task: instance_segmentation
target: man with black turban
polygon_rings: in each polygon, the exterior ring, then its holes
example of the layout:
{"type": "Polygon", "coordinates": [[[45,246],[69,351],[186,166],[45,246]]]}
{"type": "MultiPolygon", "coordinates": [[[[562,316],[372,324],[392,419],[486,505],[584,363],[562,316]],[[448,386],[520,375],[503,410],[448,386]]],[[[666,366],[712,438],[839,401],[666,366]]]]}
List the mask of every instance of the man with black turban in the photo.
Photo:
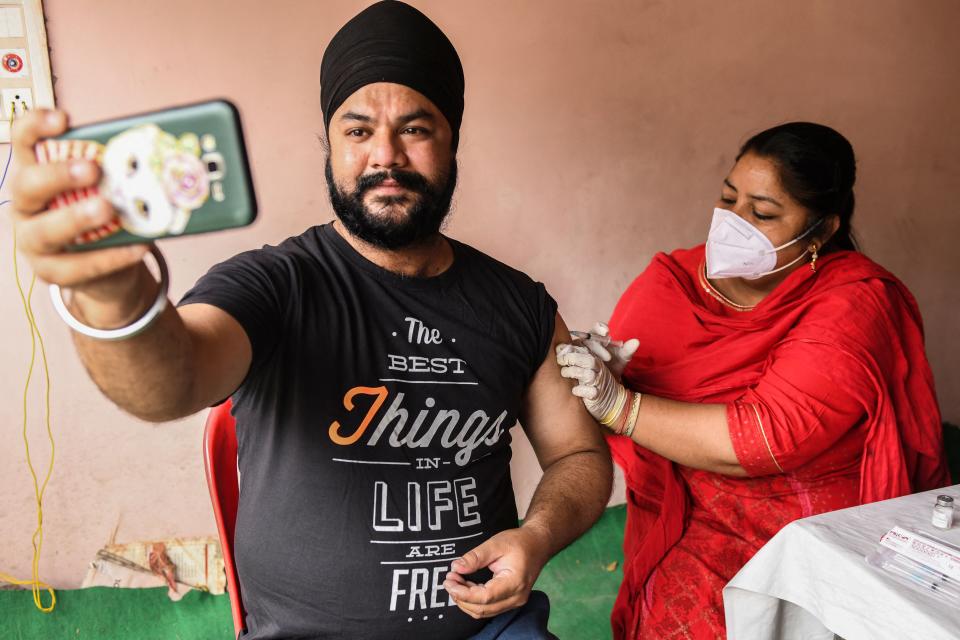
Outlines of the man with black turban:
{"type": "MultiPolygon", "coordinates": [[[[95,380],[114,401],[133,414],[155,422],[186,416],[230,397],[236,419],[241,483],[234,552],[246,614],[243,638],[476,639],[548,638],[546,596],[530,590],[546,561],[599,518],[611,489],[611,461],[592,419],[561,376],[552,352],[570,336],[543,284],[439,232],[454,193],[465,78],[456,50],[436,25],[412,6],[389,0],[363,10],[336,34],[322,58],[321,100],[328,145],[326,176],[337,221],[310,229],[277,245],[246,252],[213,267],[181,300],[135,337],[108,343],[77,335],[78,350],[95,380]],[[519,418],[545,473],[519,528],[510,474],[510,429],[519,418]]],[[[158,286],[135,252],[115,253],[111,264],[57,254],[59,282],[73,287],[74,312],[95,326],[120,326],[141,315],[158,286]]],[[[78,183],[65,183],[50,165],[29,169],[44,179],[16,183],[15,208],[23,213],[78,183]]],[[[55,112],[25,118],[14,139],[20,157],[35,139],[63,131],[55,112]]],[[[79,230],[62,228],[45,213],[34,216],[25,231],[68,242],[79,230]]]]}

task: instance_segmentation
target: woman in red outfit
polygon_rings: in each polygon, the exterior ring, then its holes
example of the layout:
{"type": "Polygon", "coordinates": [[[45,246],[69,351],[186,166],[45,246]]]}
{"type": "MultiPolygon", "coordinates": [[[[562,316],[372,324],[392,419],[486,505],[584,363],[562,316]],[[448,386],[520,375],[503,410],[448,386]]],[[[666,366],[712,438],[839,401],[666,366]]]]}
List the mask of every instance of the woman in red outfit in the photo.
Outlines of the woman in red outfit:
{"type": "Polygon", "coordinates": [[[596,340],[558,347],[558,361],[593,415],[612,432],[608,438],[615,459],[624,470],[627,486],[624,580],[611,618],[616,638],[725,638],[722,588],[767,540],[792,519],[949,484],[942,448],[941,420],[924,348],[920,314],[912,295],[898,279],[856,250],[849,227],[854,207],[855,160],[850,143],[832,128],[810,123],[790,123],[759,133],[744,145],[721,189],[706,246],[658,255],[621,297],[610,321],[610,337],[628,342],[605,350],[596,340]]]}

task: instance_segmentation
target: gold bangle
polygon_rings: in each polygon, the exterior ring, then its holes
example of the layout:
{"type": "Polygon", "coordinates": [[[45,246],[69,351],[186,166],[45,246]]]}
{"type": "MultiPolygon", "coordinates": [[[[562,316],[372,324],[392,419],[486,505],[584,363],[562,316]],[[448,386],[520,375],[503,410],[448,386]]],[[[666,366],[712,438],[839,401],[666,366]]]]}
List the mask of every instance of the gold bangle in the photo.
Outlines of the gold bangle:
{"type": "MultiPolygon", "coordinates": [[[[623,410],[619,415],[610,429],[615,435],[622,435],[627,422],[628,412],[629,411],[623,410]]],[[[624,409],[626,409],[629,400],[625,400],[624,409]]],[[[627,390],[627,397],[629,398],[630,394],[627,390]]]]}
{"type": "Polygon", "coordinates": [[[614,404],[600,420],[601,424],[609,427],[613,422],[616,416],[618,416],[622,408],[623,400],[621,390],[618,389],[614,404]]]}
{"type": "Polygon", "coordinates": [[[623,435],[629,438],[631,437],[637,422],[642,396],[641,392],[635,392],[632,401],[630,411],[627,422],[627,426],[623,433],[623,435]]]}
{"type": "Polygon", "coordinates": [[[621,385],[618,389],[617,397],[614,405],[611,409],[600,421],[602,425],[609,427],[614,423],[619,416],[626,402],[626,391],[621,385]]]}

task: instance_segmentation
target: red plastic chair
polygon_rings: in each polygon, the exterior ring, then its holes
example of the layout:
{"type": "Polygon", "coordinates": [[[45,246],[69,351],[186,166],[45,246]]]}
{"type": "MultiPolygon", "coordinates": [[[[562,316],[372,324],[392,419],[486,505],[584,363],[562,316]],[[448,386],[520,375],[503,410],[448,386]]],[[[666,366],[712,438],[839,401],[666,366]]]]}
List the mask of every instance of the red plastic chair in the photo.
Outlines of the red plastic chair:
{"type": "Polygon", "coordinates": [[[216,520],[227,577],[227,585],[235,631],[238,636],[245,627],[245,616],[233,554],[233,548],[239,493],[237,465],[237,445],[234,419],[230,412],[232,404],[229,400],[211,409],[206,422],[203,449],[206,477],[216,520]]]}

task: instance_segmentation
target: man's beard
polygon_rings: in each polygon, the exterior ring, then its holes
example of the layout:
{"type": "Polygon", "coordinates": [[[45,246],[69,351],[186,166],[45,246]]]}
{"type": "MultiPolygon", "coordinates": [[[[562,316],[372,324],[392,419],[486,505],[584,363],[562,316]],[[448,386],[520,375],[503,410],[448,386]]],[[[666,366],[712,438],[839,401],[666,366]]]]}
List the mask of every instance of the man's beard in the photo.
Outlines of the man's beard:
{"type": "Polygon", "coordinates": [[[333,178],[331,160],[327,156],[325,172],[332,207],[338,218],[352,235],[367,243],[377,247],[391,250],[414,245],[438,233],[450,210],[457,179],[457,164],[455,158],[451,160],[449,171],[438,179],[439,184],[433,184],[419,173],[401,170],[391,170],[360,176],[352,193],[347,193],[341,190],[333,178]],[[413,200],[403,219],[396,220],[386,215],[380,217],[368,208],[363,199],[369,190],[383,183],[386,179],[392,179],[411,193],[401,195],[379,196],[372,205],[386,207],[400,205],[413,200]]]}

